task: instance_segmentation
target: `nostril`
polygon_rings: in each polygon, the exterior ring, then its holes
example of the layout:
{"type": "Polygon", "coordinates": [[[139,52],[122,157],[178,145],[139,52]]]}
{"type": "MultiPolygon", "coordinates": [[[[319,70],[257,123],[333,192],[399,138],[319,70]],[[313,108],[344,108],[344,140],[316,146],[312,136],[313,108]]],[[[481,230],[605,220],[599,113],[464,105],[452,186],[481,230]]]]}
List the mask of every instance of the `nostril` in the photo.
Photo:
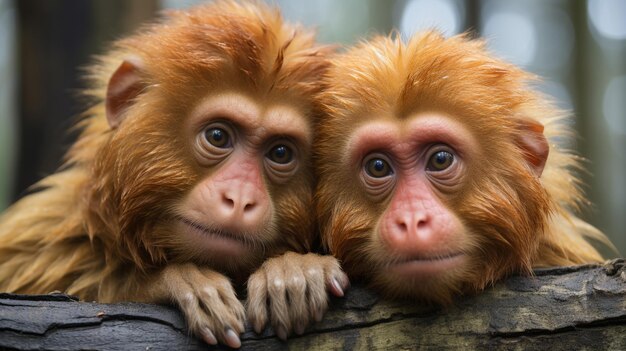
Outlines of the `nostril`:
{"type": "Polygon", "coordinates": [[[404,221],[399,221],[397,222],[396,223],[397,229],[401,231],[402,232],[406,232],[408,231],[408,227],[404,221]]]}
{"type": "Polygon", "coordinates": [[[244,212],[247,212],[251,211],[256,208],[256,204],[254,203],[249,203],[244,206],[244,212]]]}
{"type": "Polygon", "coordinates": [[[417,224],[417,229],[425,229],[423,228],[427,227],[428,223],[426,220],[419,220],[417,224]]]}
{"type": "Polygon", "coordinates": [[[224,205],[230,209],[234,208],[235,205],[234,200],[233,200],[225,195],[222,197],[222,201],[224,205]]]}

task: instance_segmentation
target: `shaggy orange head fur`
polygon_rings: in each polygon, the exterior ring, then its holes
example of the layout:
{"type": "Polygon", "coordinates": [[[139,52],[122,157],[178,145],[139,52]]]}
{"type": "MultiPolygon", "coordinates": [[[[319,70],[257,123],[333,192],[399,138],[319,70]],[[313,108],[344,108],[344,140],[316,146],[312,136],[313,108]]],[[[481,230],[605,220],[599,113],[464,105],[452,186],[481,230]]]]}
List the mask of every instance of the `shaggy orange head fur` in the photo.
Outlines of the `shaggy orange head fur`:
{"type": "Polygon", "coordinates": [[[389,37],[377,37],[362,43],[335,58],[326,80],[327,88],[322,94],[325,114],[316,143],[316,166],[318,173],[317,205],[324,243],[343,264],[348,273],[367,281],[389,295],[409,297],[448,304],[455,294],[478,291],[507,275],[515,273],[530,274],[533,267],[598,262],[602,258],[584,237],[606,240],[602,234],[572,214],[583,202],[577,178],[571,172],[579,167],[578,158],[562,149],[554,140],[571,135],[563,121],[564,115],[530,87],[532,75],[489,55],[483,42],[461,35],[446,39],[434,31],[415,35],[408,43],[389,37]],[[416,212],[404,211],[409,207],[428,214],[435,206],[437,215],[417,224],[439,228],[440,238],[419,238],[419,228],[413,231],[414,239],[389,235],[385,231],[407,230],[405,222],[386,223],[387,218],[400,211],[407,216],[417,216],[416,212]],[[412,161],[422,149],[409,147],[417,139],[426,141],[424,149],[443,146],[438,157],[450,157],[450,164],[457,165],[459,175],[433,178],[437,173],[412,161]],[[402,264],[411,265],[419,274],[396,275],[392,269],[402,264]],[[423,172],[411,187],[398,190],[410,177],[410,172],[423,172]],[[370,172],[386,171],[386,166],[392,169],[376,178],[370,172]],[[380,155],[369,164],[368,154],[380,155]],[[423,197],[428,199],[428,205],[420,205],[423,197]],[[409,136],[414,126],[418,132],[409,136]],[[411,245],[397,245],[398,240],[411,245]],[[411,167],[402,168],[408,161],[411,167]]]}

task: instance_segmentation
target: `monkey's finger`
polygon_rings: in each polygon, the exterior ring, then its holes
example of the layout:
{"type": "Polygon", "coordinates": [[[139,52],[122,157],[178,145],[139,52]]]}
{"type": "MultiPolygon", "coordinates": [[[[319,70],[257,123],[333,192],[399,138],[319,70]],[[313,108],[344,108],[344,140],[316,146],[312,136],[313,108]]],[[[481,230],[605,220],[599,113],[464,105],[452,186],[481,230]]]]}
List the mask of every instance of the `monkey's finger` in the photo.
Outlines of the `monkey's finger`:
{"type": "Polygon", "coordinates": [[[171,265],[163,270],[161,280],[163,283],[160,288],[167,293],[168,298],[175,302],[181,310],[186,321],[189,330],[209,344],[216,344],[217,340],[211,326],[206,321],[198,298],[193,286],[189,284],[189,272],[196,270],[195,266],[189,265],[171,265]]]}
{"type": "MultiPolygon", "coordinates": [[[[233,347],[239,347],[240,342],[235,330],[243,330],[243,321],[237,319],[236,315],[232,313],[231,308],[225,304],[220,294],[220,290],[231,291],[234,296],[234,291],[230,282],[226,277],[219,273],[209,270],[204,270],[200,271],[196,266],[190,266],[184,272],[183,276],[186,282],[193,290],[193,296],[195,296],[197,301],[197,307],[189,313],[193,313],[194,319],[198,319],[195,330],[209,329],[219,341],[233,347]]],[[[243,308],[237,299],[237,303],[243,311],[243,308]]]]}
{"type": "Polygon", "coordinates": [[[200,303],[202,307],[198,313],[203,313],[204,318],[202,322],[216,335],[217,339],[231,347],[240,347],[240,342],[239,337],[236,331],[242,329],[241,323],[231,311],[228,306],[223,303],[218,291],[215,287],[206,284],[200,293],[200,303]]]}
{"type": "Polygon", "coordinates": [[[184,277],[187,283],[193,290],[193,294],[198,297],[201,305],[205,308],[204,312],[214,319],[218,324],[222,324],[227,326],[227,321],[223,318],[228,312],[219,294],[220,279],[222,275],[218,273],[212,275],[207,272],[202,272],[197,269],[191,269],[186,271],[184,277]]]}
{"type": "Polygon", "coordinates": [[[232,329],[228,329],[225,334],[225,338],[224,340],[227,345],[232,348],[237,348],[241,347],[241,342],[239,336],[232,329]]]}
{"type": "Polygon", "coordinates": [[[343,297],[346,289],[348,288],[350,284],[347,276],[344,272],[340,271],[336,271],[326,275],[327,279],[326,281],[326,285],[331,293],[335,296],[339,297],[343,297]]]}
{"type": "Polygon", "coordinates": [[[199,332],[204,341],[208,344],[212,345],[216,345],[218,341],[217,342],[217,338],[214,335],[211,330],[206,327],[202,328],[201,328],[199,332]]]}
{"type": "Polygon", "coordinates": [[[288,312],[290,308],[287,298],[283,266],[279,260],[268,260],[265,264],[268,296],[272,325],[277,336],[282,340],[286,340],[288,333],[291,329],[291,325],[288,312]]]}
{"type": "Polygon", "coordinates": [[[324,274],[326,278],[326,285],[329,291],[334,295],[338,297],[343,297],[345,291],[349,286],[350,284],[348,276],[342,270],[338,261],[335,257],[329,256],[322,257],[324,268],[324,274]]]}
{"type": "Polygon", "coordinates": [[[309,310],[309,315],[312,316],[315,321],[320,322],[327,308],[328,303],[328,299],[326,291],[324,269],[319,263],[318,255],[309,257],[309,262],[304,270],[305,278],[307,282],[307,290],[309,310]]]}
{"type": "Polygon", "coordinates": [[[229,280],[224,278],[215,282],[215,287],[223,304],[230,312],[231,317],[229,322],[230,326],[237,332],[240,333],[244,332],[245,328],[244,324],[245,318],[245,310],[242,304],[237,297],[234,289],[229,280]]]}
{"type": "Polygon", "coordinates": [[[247,317],[256,333],[260,334],[263,330],[267,322],[267,316],[268,312],[267,307],[267,282],[264,270],[261,268],[249,277],[247,285],[248,294],[246,304],[247,317]]]}
{"type": "Polygon", "coordinates": [[[213,332],[203,320],[201,309],[200,302],[189,285],[182,279],[174,280],[169,281],[170,285],[176,286],[170,290],[172,295],[172,299],[180,308],[185,318],[189,330],[194,334],[202,338],[206,342],[213,345],[217,343],[217,340],[213,332]]]}
{"type": "Polygon", "coordinates": [[[233,326],[234,330],[239,333],[243,333],[245,330],[245,309],[242,303],[238,300],[234,294],[225,294],[223,295],[220,293],[221,298],[225,305],[230,311],[232,318],[232,323],[229,325],[233,326]]]}
{"type": "MultiPolygon", "coordinates": [[[[285,274],[285,281],[287,298],[289,302],[289,318],[292,327],[296,334],[301,335],[304,331],[309,321],[309,314],[307,298],[307,282],[300,263],[304,260],[303,255],[294,256],[290,259],[283,262],[285,274]],[[297,262],[291,262],[295,260],[297,262]]],[[[274,324],[283,324],[285,328],[289,327],[282,320],[273,321],[274,324]]],[[[288,328],[287,332],[291,332],[288,328]]]]}

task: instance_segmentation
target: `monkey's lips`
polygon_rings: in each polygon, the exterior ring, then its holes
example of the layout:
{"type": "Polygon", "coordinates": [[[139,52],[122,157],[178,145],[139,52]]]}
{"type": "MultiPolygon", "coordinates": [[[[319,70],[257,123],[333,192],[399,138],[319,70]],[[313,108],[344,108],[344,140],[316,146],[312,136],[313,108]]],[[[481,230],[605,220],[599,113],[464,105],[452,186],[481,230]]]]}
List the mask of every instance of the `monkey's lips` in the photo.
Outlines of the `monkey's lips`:
{"type": "Polygon", "coordinates": [[[445,271],[453,269],[462,265],[465,260],[466,255],[462,253],[450,253],[448,254],[413,257],[407,257],[392,263],[389,268],[391,272],[408,277],[424,277],[433,276],[445,271]]]}
{"type": "Polygon", "coordinates": [[[251,245],[250,240],[246,240],[243,236],[227,231],[215,229],[209,227],[185,218],[179,218],[179,222],[183,224],[186,230],[200,239],[199,246],[206,246],[207,251],[211,252],[237,255],[248,250],[248,247],[251,245]]]}

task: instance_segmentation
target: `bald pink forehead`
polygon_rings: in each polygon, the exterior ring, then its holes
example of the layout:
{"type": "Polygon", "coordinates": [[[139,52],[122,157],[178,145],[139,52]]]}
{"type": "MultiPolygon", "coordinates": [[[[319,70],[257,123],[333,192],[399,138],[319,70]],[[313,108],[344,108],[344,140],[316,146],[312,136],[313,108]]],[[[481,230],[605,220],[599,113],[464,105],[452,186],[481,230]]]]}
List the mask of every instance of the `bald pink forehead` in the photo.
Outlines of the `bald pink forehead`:
{"type": "Polygon", "coordinates": [[[463,150],[478,150],[478,144],[471,131],[458,120],[439,112],[420,113],[403,120],[386,120],[378,121],[374,120],[363,123],[352,133],[348,141],[348,156],[351,161],[359,160],[370,152],[378,150],[388,150],[394,154],[399,155],[417,152],[427,145],[434,143],[444,143],[463,153],[463,150]]]}
{"type": "Polygon", "coordinates": [[[305,116],[295,108],[286,104],[276,102],[264,103],[238,93],[224,93],[209,97],[203,101],[192,111],[190,121],[191,128],[196,129],[200,128],[208,121],[222,119],[227,119],[234,122],[245,129],[253,138],[262,142],[273,136],[289,136],[304,145],[310,145],[312,141],[312,132],[305,116]]]}

